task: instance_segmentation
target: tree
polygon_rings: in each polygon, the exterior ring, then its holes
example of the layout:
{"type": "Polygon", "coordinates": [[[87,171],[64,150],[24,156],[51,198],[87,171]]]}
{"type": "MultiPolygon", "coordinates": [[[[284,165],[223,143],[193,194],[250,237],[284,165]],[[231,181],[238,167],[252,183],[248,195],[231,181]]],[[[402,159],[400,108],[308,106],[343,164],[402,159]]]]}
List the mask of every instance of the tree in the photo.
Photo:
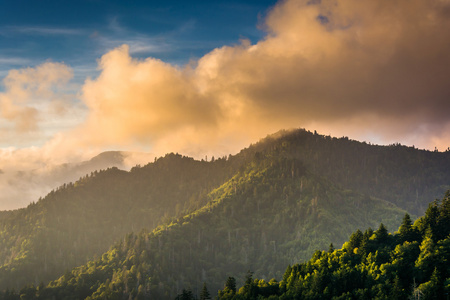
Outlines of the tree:
{"type": "Polygon", "coordinates": [[[390,296],[393,299],[403,299],[404,297],[404,292],[402,288],[400,279],[398,275],[396,275],[394,280],[392,284],[390,296]]]}
{"type": "Polygon", "coordinates": [[[429,281],[420,285],[419,287],[423,292],[424,298],[427,299],[444,299],[445,295],[444,296],[443,281],[437,269],[438,268],[435,268],[429,281]]]}
{"type": "Polygon", "coordinates": [[[227,281],[226,281],[224,289],[218,291],[218,299],[232,299],[234,295],[235,297],[236,291],[236,281],[234,277],[228,277],[227,281]]]}
{"type": "Polygon", "coordinates": [[[420,274],[426,278],[432,273],[435,265],[435,244],[433,241],[433,236],[431,228],[427,228],[426,232],[422,242],[420,246],[420,253],[414,265],[421,270],[420,274]]]}
{"type": "Polygon", "coordinates": [[[398,236],[399,237],[401,242],[409,241],[410,242],[414,241],[416,237],[415,231],[412,226],[412,222],[409,214],[406,213],[403,219],[401,226],[399,227],[398,236]]]}
{"type": "Polygon", "coordinates": [[[244,296],[245,299],[256,299],[256,298],[258,294],[258,288],[257,284],[254,283],[253,278],[253,272],[249,271],[248,271],[245,278],[245,283],[243,287],[239,290],[239,294],[244,296]]]}
{"type": "Polygon", "coordinates": [[[382,222],[379,227],[375,232],[377,242],[381,244],[387,244],[390,237],[387,229],[382,222]]]}
{"type": "Polygon", "coordinates": [[[199,300],[204,300],[211,299],[211,297],[206,285],[206,283],[204,283],[203,286],[202,291],[201,291],[199,300]]]}
{"type": "Polygon", "coordinates": [[[329,246],[328,253],[333,253],[335,249],[333,244],[332,242],[329,246]]]}
{"type": "Polygon", "coordinates": [[[181,294],[180,294],[174,299],[177,300],[194,300],[196,299],[193,294],[193,293],[189,288],[188,290],[184,289],[183,289],[181,294]]]}
{"type": "Polygon", "coordinates": [[[351,235],[348,243],[347,244],[347,249],[350,253],[353,252],[354,249],[360,247],[361,244],[363,239],[363,233],[359,229],[351,235]]]}

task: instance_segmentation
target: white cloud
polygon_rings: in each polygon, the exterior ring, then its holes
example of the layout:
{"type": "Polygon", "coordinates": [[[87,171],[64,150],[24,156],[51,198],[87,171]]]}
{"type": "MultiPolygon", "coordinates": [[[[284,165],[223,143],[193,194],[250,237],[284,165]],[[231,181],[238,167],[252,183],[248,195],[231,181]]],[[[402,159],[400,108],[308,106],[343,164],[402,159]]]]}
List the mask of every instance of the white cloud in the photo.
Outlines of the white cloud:
{"type": "Polygon", "coordinates": [[[81,35],[85,34],[84,30],[80,29],[67,28],[53,27],[29,26],[5,26],[0,31],[0,35],[10,35],[14,34],[15,35],[19,34],[30,35],[35,35],[48,36],[61,35],[66,36],[81,35]]]}
{"type": "Polygon", "coordinates": [[[28,68],[9,71],[7,76],[3,80],[4,92],[0,92],[0,145],[8,144],[11,145],[24,144],[19,141],[28,140],[33,145],[37,140],[42,139],[42,134],[48,138],[49,132],[55,131],[55,126],[67,127],[71,122],[74,127],[73,120],[74,116],[80,116],[83,110],[79,105],[74,104],[74,95],[67,92],[69,81],[73,75],[72,70],[64,64],[47,62],[34,68],[28,68]],[[31,140],[28,139],[32,136],[31,140]]]}

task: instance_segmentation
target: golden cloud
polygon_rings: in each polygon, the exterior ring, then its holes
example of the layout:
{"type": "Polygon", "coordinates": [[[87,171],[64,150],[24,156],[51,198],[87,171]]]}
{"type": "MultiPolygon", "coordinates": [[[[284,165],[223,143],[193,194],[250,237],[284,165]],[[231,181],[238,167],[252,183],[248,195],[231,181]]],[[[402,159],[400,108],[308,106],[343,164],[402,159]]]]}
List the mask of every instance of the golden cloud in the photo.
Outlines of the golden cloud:
{"type": "MultiPolygon", "coordinates": [[[[245,39],[238,44],[215,49],[198,60],[184,67],[175,66],[153,58],[142,60],[132,58],[126,45],[106,53],[99,62],[100,76],[85,81],[80,98],[87,111],[87,118],[75,129],[58,134],[34,155],[35,161],[53,159],[62,161],[69,156],[78,157],[96,150],[117,148],[134,150],[144,147],[159,156],[172,150],[198,157],[205,155],[223,155],[234,152],[265,135],[283,128],[304,127],[327,134],[342,135],[384,143],[400,142],[432,149],[437,145],[441,151],[447,148],[450,140],[450,91],[448,80],[450,76],[450,2],[446,0],[386,0],[372,1],[350,0],[327,0],[317,1],[288,0],[279,2],[268,15],[265,23],[266,37],[254,45],[245,39]]],[[[13,72],[5,79],[6,92],[0,95],[1,116],[14,124],[17,130],[25,131],[35,129],[43,112],[32,101],[35,95],[52,98],[52,86],[66,82],[72,76],[69,68],[60,64],[46,63],[39,68],[13,72]]]]}
{"type": "Polygon", "coordinates": [[[84,127],[89,133],[89,143],[124,144],[134,142],[151,143],[155,148],[178,147],[185,151],[194,148],[235,150],[245,142],[281,128],[305,126],[315,124],[336,134],[373,135],[401,140],[417,136],[417,130],[427,128],[421,138],[424,146],[440,134],[434,124],[448,124],[450,107],[448,81],[450,77],[450,39],[445,38],[450,30],[448,1],[356,1],[291,1],[281,1],[269,14],[266,21],[267,37],[254,45],[244,40],[240,45],[220,47],[207,54],[192,65],[180,68],[155,59],[139,60],[131,58],[125,45],[104,55],[100,62],[101,75],[97,79],[87,81],[83,89],[83,100],[89,109],[89,118],[84,127]],[[233,139],[241,141],[234,145],[233,139]]]}

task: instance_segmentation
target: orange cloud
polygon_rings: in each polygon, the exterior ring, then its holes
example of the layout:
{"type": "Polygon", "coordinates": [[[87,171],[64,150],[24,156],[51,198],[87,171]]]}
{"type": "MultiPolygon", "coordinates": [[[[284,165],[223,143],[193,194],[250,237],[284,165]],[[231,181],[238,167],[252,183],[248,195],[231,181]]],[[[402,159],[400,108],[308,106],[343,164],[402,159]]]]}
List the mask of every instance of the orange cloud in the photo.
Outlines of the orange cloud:
{"type": "MultiPolygon", "coordinates": [[[[285,0],[276,5],[268,15],[265,23],[266,37],[254,45],[245,39],[236,45],[218,48],[186,66],[179,67],[151,58],[140,60],[132,58],[126,45],[106,53],[99,62],[100,76],[86,81],[79,96],[87,118],[80,118],[79,125],[71,130],[57,133],[45,146],[36,150],[24,149],[20,157],[32,156],[36,166],[41,161],[80,159],[103,149],[144,149],[160,155],[171,150],[198,157],[232,153],[263,136],[283,128],[305,127],[322,133],[384,143],[400,142],[424,148],[446,150],[450,141],[450,90],[448,82],[450,75],[450,41],[447,37],[450,30],[450,2],[446,0],[427,1],[419,0],[386,0],[372,1],[350,0],[325,0],[319,1],[285,0]]],[[[43,109],[35,104],[31,95],[52,96],[52,85],[67,82],[72,72],[63,65],[47,63],[45,67],[14,72],[5,80],[6,92],[0,95],[1,116],[19,131],[33,130],[39,124],[43,109]]]]}
{"type": "Polygon", "coordinates": [[[445,1],[324,1],[292,1],[281,1],[266,18],[267,37],[254,45],[244,40],[240,45],[217,48],[186,68],[180,68],[155,59],[137,60],[130,57],[127,46],[123,46],[104,55],[100,62],[101,75],[97,79],[87,81],[83,89],[83,100],[89,110],[89,117],[83,129],[89,134],[89,143],[126,145],[131,142],[149,143],[156,149],[167,151],[175,148],[195,154],[194,148],[235,151],[245,143],[281,128],[310,126],[329,127],[337,134],[364,136],[371,134],[401,141],[416,136],[418,131],[424,132],[420,143],[424,148],[441,134],[434,124],[447,124],[450,107],[448,81],[450,74],[450,40],[445,38],[450,29],[448,14],[449,4],[445,1]]]}

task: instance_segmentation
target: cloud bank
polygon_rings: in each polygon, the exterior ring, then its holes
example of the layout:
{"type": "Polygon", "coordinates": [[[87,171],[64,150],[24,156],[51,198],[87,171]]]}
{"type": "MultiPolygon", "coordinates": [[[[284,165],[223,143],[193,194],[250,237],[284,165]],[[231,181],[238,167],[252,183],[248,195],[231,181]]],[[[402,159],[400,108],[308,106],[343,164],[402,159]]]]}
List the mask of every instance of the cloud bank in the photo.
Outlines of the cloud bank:
{"type": "MultiPolygon", "coordinates": [[[[70,154],[75,157],[94,149],[145,149],[156,154],[174,151],[196,156],[231,153],[267,134],[283,128],[304,127],[324,133],[383,143],[399,142],[424,148],[445,150],[450,144],[450,90],[448,82],[450,75],[450,1],[396,0],[365,1],[355,0],[301,1],[287,0],[279,3],[270,11],[263,27],[268,35],[255,45],[244,39],[235,45],[215,49],[184,67],[175,66],[153,58],[142,60],[132,58],[127,44],[110,51],[99,60],[100,76],[86,80],[79,95],[85,116],[78,126],[57,134],[42,147],[34,150],[51,158],[56,151],[63,161],[70,154]]],[[[41,110],[30,102],[29,92],[34,95],[52,95],[49,86],[66,82],[71,75],[69,67],[60,64],[50,64],[31,70],[10,73],[5,81],[6,93],[0,94],[1,116],[19,132],[35,130],[41,110]],[[40,79],[30,86],[20,85],[24,73],[46,74],[46,68],[53,68],[48,77],[32,76],[40,79]]]]}
{"type": "Polygon", "coordinates": [[[222,47],[214,50],[185,68],[179,68],[156,59],[138,60],[131,58],[127,45],[115,49],[104,55],[100,61],[101,74],[97,79],[87,81],[83,89],[83,100],[89,110],[89,118],[84,126],[92,133],[90,142],[127,144],[136,141],[158,146],[185,147],[185,152],[203,141],[202,149],[225,147],[234,141],[248,141],[280,128],[306,126],[316,126],[325,132],[377,137],[384,140],[414,143],[423,147],[446,146],[449,136],[450,89],[447,82],[450,77],[450,39],[446,38],[450,29],[450,6],[448,1],[356,1],[281,1],[269,14],[266,21],[267,38],[254,45],[244,40],[238,45],[222,47]]]}

